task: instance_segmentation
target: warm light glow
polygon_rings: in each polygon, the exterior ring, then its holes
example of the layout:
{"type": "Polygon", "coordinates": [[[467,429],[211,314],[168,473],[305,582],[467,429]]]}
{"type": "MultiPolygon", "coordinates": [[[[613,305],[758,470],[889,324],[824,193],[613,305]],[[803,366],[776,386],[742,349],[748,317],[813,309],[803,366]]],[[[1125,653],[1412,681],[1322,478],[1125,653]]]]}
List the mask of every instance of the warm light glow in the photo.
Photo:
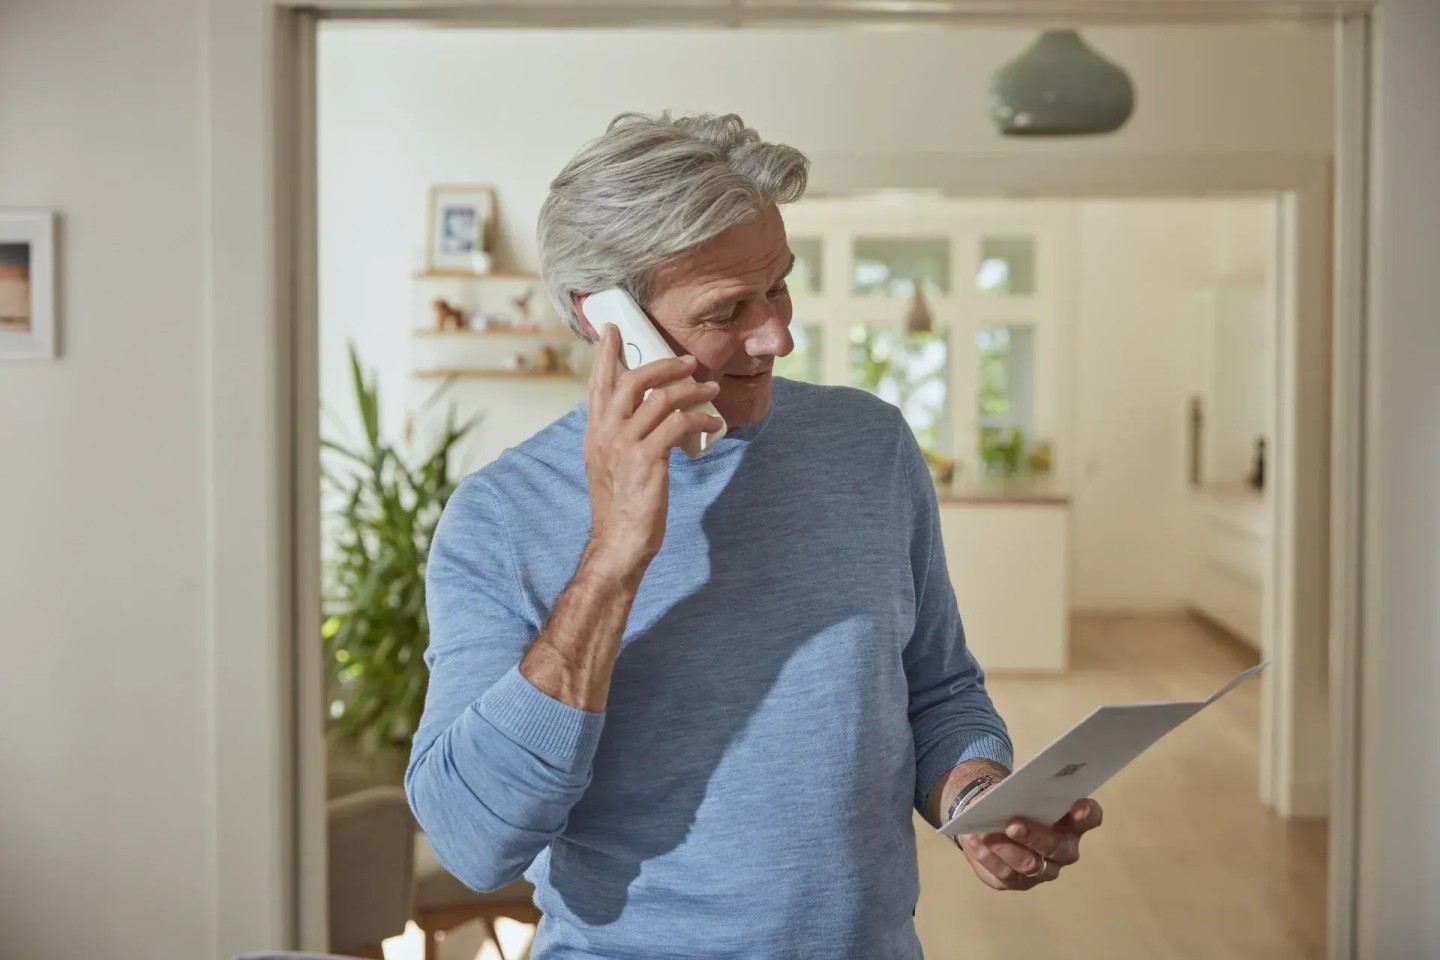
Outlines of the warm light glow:
{"type": "Polygon", "coordinates": [[[424,932],[411,920],[403,934],[385,940],[382,944],[382,950],[385,960],[424,960],[424,932]]]}
{"type": "MultiPolygon", "coordinates": [[[[479,924],[472,922],[450,931],[441,941],[438,952],[440,960],[502,960],[501,953],[483,933],[479,924]]],[[[423,960],[425,939],[423,931],[413,922],[408,923],[405,933],[383,941],[382,948],[385,960],[423,960]]],[[[495,921],[495,927],[505,957],[512,960],[526,955],[526,951],[534,935],[534,928],[526,924],[502,918],[495,921]]]]}

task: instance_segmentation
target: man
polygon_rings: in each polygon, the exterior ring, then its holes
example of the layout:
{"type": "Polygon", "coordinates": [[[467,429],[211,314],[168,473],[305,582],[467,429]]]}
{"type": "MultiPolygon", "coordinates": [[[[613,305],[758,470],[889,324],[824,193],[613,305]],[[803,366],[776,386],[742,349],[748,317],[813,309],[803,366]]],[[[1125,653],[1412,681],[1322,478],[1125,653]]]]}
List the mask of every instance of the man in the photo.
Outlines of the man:
{"type": "MultiPolygon", "coordinates": [[[[865,392],[771,380],[772,361],[793,349],[785,277],[792,263],[778,206],[803,194],[808,163],[796,149],[763,142],[736,117],[621,116],[559,174],[539,216],[541,265],[550,294],[581,336],[597,339],[584,313],[585,295],[620,285],[643,307],[679,357],[626,371],[613,329],[599,337],[588,402],[464,481],[452,499],[435,538],[428,569],[431,683],[406,782],[414,810],[445,867],[477,890],[501,887],[527,870],[544,914],[533,955],[549,958],[915,958],[921,955],[912,917],[919,892],[911,807],[936,825],[1008,773],[1012,746],[965,641],[940,542],[935,495],[921,452],[899,411],[865,392]],[[692,406],[711,400],[731,429],[709,454],[693,462],[677,447],[686,435],[718,426],[692,406]]],[[[1100,823],[1099,806],[1083,800],[1060,825],[1014,822],[1006,835],[964,837],[961,849],[975,872],[995,889],[1030,889],[1077,860],[1079,835],[1100,823]]]]}

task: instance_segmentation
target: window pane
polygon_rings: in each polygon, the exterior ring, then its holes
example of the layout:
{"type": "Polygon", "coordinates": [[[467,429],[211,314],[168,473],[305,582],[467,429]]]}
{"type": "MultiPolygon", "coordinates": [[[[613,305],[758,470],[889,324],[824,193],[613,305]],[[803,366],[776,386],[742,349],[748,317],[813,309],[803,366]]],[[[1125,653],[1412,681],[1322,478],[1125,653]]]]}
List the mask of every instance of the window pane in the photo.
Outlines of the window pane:
{"type": "Polygon", "coordinates": [[[980,246],[980,261],[976,276],[976,290],[983,294],[1002,297],[1034,295],[1035,289],[1035,255],[1033,238],[1020,236],[983,237],[980,246]]]}
{"type": "Polygon", "coordinates": [[[944,332],[902,334],[890,328],[857,324],[850,333],[851,354],[850,373],[851,385],[864,389],[899,407],[914,432],[921,447],[927,452],[950,455],[952,446],[948,412],[948,350],[944,332]]]}
{"type": "Polygon", "coordinates": [[[875,239],[856,239],[853,249],[853,291],[860,294],[905,297],[912,296],[915,283],[919,283],[927,297],[948,294],[950,290],[950,264],[949,241],[945,239],[875,239]]]}
{"type": "Polygon", "coordinates": [[[980,425],[980,460],[985,467],[1005,472],[1015,472],[1023,467],[1034,438],[1034,330],[1028,325],[1010,324],[989,326],[979,330],[976,337],[979,361],[978,380],[978,409],[980,425]]]}
{"type": "Polygon", "coordinates": [[[820,295],[823,291],[822,258],[823,248],[822,241],[817,238],[789,238],[789,246],[796,259],[794,266],[789,276],[788,285],[793,297],[820,295]]]}
{"type": "Polygon", "coordinates": [[[817,324],[791,324],[790,331],[795,345],[793,350],[788,356],[775,358],[773,370],[774,375],[793,380],[815,383],[821,382],[821,358],[822,328],[817,324]]]}

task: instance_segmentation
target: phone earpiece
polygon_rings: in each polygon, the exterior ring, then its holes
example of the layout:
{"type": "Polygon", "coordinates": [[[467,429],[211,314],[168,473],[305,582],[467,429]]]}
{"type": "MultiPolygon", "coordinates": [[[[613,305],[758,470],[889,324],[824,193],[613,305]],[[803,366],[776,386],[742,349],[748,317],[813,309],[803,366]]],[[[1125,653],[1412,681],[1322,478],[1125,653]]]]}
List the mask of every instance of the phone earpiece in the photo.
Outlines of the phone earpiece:
{"type": "MultiPolygon", "coordinates": [[[[616,327],[622,339],[622,358],[628,369],[635,369],[647,363],[677,356],[645,314],[625,290],[613,288],[587,296],[580,305],[586,318],[597,331],[602,331],[608,324],[616,327]]],[[[687,438],[681,446],[692,459],[696,459],[713,449],[728,429],[718,411],[711,403],[706,402],[690,408],[710,414],[721,420],[722,427],[714,432],[703,432],[687,438]]]]}

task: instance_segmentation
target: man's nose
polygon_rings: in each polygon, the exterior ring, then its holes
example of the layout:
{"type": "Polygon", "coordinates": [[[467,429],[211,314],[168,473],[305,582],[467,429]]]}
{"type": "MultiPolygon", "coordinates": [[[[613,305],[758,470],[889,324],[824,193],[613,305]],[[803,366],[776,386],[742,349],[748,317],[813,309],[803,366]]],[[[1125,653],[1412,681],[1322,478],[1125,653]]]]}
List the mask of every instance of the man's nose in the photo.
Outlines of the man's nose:
{"type": "Polygon", "coordinates": [[[783,357],[788,355],[794,350],[794,341],[789,329],[789,324],[772,305],[767,302],[765,306],[766,314],[752,331],[746,342],[746,352],[753,357],[783,357]]]}

